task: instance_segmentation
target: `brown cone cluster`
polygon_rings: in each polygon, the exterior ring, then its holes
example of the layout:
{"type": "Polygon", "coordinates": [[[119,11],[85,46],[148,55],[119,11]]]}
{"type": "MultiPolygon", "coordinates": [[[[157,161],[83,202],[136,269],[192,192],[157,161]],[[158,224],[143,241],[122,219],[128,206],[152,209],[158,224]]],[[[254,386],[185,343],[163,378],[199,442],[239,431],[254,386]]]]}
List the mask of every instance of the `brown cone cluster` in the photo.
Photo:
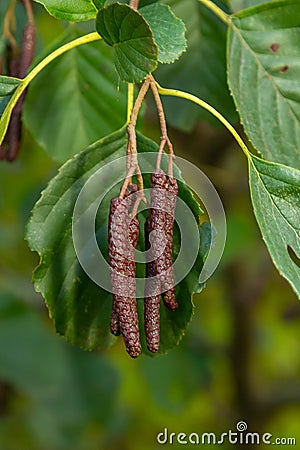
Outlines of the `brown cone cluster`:
{"type": "MultiPolygon", "coordinates": [[[[163,170],[157,170],[151,176],[151,197],[150,214],[145,223],[145,242],[147,253],[145,294],[144,309],[144,322],[147,348],[152,352],[158,352],[160,343],[160,299],[162,295],[164,303],[169,309],[174,310],[179,308],[175,297],[174,277],[172,261],[172,249],[174,218],[178,188],[175,178],[167,178],[163,170]]],[[[111,269],[111,280],[113,291],[113,300],[111,322],[111,332],[115,335],[122,334],[127,352],[133,359],[141,353],[141,348],[136,300],[136,287],[135,276],[136,272],[135,253],[139,232],[139,223],[137,218],[131,218],[130,213],[133,207],[135,196],[130,197],[131,193],[137,191],[136,185],[131,185],[124,200],[118,197],[111,200],[109,223],[109,261],[111,269]]]]}

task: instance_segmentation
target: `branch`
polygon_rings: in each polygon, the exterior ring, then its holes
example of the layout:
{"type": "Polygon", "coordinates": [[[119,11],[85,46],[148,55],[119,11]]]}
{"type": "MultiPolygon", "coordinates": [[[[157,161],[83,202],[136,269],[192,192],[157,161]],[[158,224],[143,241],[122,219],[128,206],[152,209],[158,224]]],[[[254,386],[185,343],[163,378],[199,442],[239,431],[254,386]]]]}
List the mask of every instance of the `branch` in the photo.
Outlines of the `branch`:
{"type": "Polygon", "coordinates": [[[34,17],[33,13],[32,4],[31,0],[21,0],[24,5],[28,19],[29,23],[35,24],[34,23],[34,17]]]}
{"type": "Polygon", "coordinates": [[[52,61],[66,52],[78,46],[101,39],[101,36],[96,32],[91,33],[76,39],[62,46],[53,52],[44,59],[23,79],[14,92],[3,113],[0,120],[0,146],[2,142],[8,127],[9,121],[12,111],[20,97],[33,79],[52,61]]]}
{"type": "Polygon", "coordinates": [[[174,153],[172,144],[168,136],[166,123],[165,116],[162,103],[159,94],[155,79],[152,75],[149,76],[151,89],[155,100],[158,112],[161,130],[161,141],[158,153],[156,168],[157,170],[160,169],[162,154],[164,148],[167,143],[169,151],[169,155],[168,176],[173,178],[173,164],[174,153]]]}
{"type": "Polygon", "coordinates": [[[179,90],[173,89],[168,89],[162,88],[156,81],[156,84],[159,94],[163,95],[167,95],[182,98],[191,101],[210,112],[214,116],[225,126],[235,139],[241,148],[248,159],[251,158],[251,154],[247,146],[237,132],[233,126],[227,121],[223,115],[210,105],[204,101],[194,95],[179,90]]]}
{"type": "Polygon", "coordinates": [[[139,0],[130,0],[129,6],[130,5],[133,9],[137,10],[139,5],[139,0]]]}
{"type": "Polygon", "coordinates": [[[137,154],[136,131],[136,125],[139,112],[143,101],[148,90],[150,85],[150,80],[148,76],[144,82],[139,92],[133,107],[131,114],[130,121],[127,127],[128,138],[127,159],[127,171],[126,178],[121,189],[119,197],[124,198],[127,189],[131,181],[132,176],[136,173],[137,177],[139,191],[143,194],[137,194],[137,198],[138,204],[142,198],[143,199],[146,200],[143,193],[143,181],[140,169],[138,163],[137,154]]]}

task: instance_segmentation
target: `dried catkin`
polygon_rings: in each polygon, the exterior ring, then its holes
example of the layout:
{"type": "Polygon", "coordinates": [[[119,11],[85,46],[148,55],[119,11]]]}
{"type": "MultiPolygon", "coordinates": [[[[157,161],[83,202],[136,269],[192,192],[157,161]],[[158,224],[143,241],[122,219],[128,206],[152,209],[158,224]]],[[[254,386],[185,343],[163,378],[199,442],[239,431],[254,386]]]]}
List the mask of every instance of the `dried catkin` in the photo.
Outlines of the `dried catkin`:
{"type": "Polygon", "coordinates": [[[167,307],[173,310],[178,307],[175,297],[174,278],[172,256],[174,218],[178,188],[176,178],[171,178],[167,180],[166,176],[162,170],[153,172],[151,179],[152,180],[151,189],[151,212],[150,216],[152,231],[156,231],[151,243],[155,257],[154,267],[155,275],[159,275],[161,286],[161,291],[163,294],[163,299],[167,307]],[[162,235],[165,239],[165,248],[162,248],[163,244],[162,235]]]}
{"type": "Polygon", "coordinates": [[[36,37],[36,32],[35,27],[33,23],[30,22],[25,25],[23,33],[20,58],[19,61],[19,77],[23,79],[26,75],[28,69],[32,63],[34,58],[35,51],[36,37]]]}
{"type": "Polygon", "coordinates": [[[157,292],[162,292],[162,296],[165,303],[168,308],[173,310],[179,307],[175,297],[174,278],[172,256],[174,218],[178,189],[176,179],[170,178],[168,181],[165,174],[162,170],[156,170],[151,177],[151,212],[145,223],[145,241],[149,256],[146,266],[145,301],[144,306],[144,319],[147,348],[152,352],[157,352],[159,348],[160,338],[160,294],[157,292]],[[151,233],[151,239],[149,239],[151,233]]]}
{"type": "MultiPolygon", "coordinates": [[[[117,311],[116,307],[116,303],[114,300],[112,306],[111,322],[110,329],[111,329],[111,333],[115,335],[115,336],[119,336],[121,333],[118,314],[117,311]]],[[[128,207],[128,211],[131,211],[134,205],[136,197],[137,196],[133,194],[138,191],[138,188],[136,184],[130,184],[127,189],[125,196],[128,200],[127,201],[128,207]]],[[[138,235],[135,243],[135,237],[130,232],[131,225],[129,229],[129,235],[130,242],[133,246],[135,248],[137,244],[138,235]]],[[[135,277],[135,274],[130,276],[135,277]]],[[[113,213],[112,211],[112,215],[115,211],[115,208],[113,213]]],[[[136,231],[139,232],[139,230],[136,231]]],[[[135,267],[132,268],[135,269],[135,267]]]]}
{"type": "Polygon", "coordinates": [[[170,309],[174,310],[178,308],[178,304],[175,297],[174,276],[172,256],[173,240],[174,217],[176,205],[176,201],[178,193],[178,187],[177,182],[175,178],[170,178],[165,186],[166,192],[166,213],[165,217],[166,219],[165,226],[166,246],[164,254],[164,273],[165,275],[162,281],[162,287],[163,291],[162,296],[165,303],[170,309]]]}
{"type": "Polygon", "coordinates": [[[109,222],[109,261],[111,268],[111,280],[113,291],[113,304],[111,326],[111,330],[113,334],[122,334],[127,351],[131,357],[135,358],[140,354],[141,348],[139,335],[138,318],[135,294],[136,293],[135,270],[135,249],[137,244],[139,232],[139,223],[136,218],[130,219],[128,212],[128,199],[112,198],[111,203],[109,222]]]}
{"type": "Polygon", "coordinates": [[[154,280],[155,274],[156,273],[154,257],[150,245],[149,236],[152,230],[151,217],[147,217],[145,224],[145,240],[146,250],[150,250],[149,256],[149,260],[146,265],[145,299],[144,306],[144,315],[145,331],[147,348],[152,352],[158,352],[160,341],[160,294],[155,295],[151,295],[157,290],[159,282],[158,279],[154,280]]]}
{"type": "MultiPolygon", "coordinates": [[[[29,68],[34,58],[36,38],[36,33],[34,23],[27,23],[24,28],[20,55],[17,59],[12,57],[9,64],[9,75],[23,79],[26,75],[29,68]]],[[[22,132],[21,118],[22,114],[23,105],[26,95],[27,90],[24,91],[13,110],[7,134],[8,148],[6,154],[7,161],[14,161],[17,157],[19,152],[22,132]]]]}

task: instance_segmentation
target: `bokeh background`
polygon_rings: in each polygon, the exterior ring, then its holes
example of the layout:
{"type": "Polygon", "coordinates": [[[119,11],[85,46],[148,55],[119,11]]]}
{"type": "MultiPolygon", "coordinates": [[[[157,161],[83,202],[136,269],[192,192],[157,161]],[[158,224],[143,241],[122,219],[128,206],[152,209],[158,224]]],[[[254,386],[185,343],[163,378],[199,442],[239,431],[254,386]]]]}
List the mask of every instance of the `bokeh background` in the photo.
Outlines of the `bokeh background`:
{"type": "MultiPolygon", "coordinates": [[[[218,435],[230,429],[234,431],[238,421],[246,421],[249,431],[272,433],[274,437],[294,437],[300,442],[299,418],[300,412],[300,305],[295,295],[285,280],[281,278],[272,264],[254,218],[248,188],[246,159],[226,131],[192,108],[173,100],[168,103],[164,100],[170,127],[170,134],[177,154],[198,165],[210,178],[219,192],[226,210],[228,234],[224,255],[218,268],[202,293],[194,296],[195,314],[187,332],[179,346],[166,355],[151,358],[142,356],[133,361],[125,352],[122,339],[107,351],[88,353],[75,348],[56,335],[42,298],[35,293],[31,281],[31,272],[38,262],[38,256],[30,252],[24,239],[25,227],[31,210],[41,191],[59,167],[36,142],[25,126],[20,157],[12,164],[1,162],[0,169],[0,450],[151,450],[160,448],[155,437],[167,427],[170,433],[213,432],[218,435]]],[[[210,75],[202,68],[203,57],[188,54],[176,69],[166,68],[157,74],[161,82],[197,93],[210,75]]],[[[50,45],[67,26],[49,17],[42,8],[36,7],[36,14],[39,33],[38,52],[50,45]]],[[[145,117],[139,125],[146,135],[158,141],[157,117],[152,104],[148,99],[145,117]]],[[[236,117],[230,98],[225,94],[212,89],[201,93],[214,104],[221,101],[224,114],[234,121],[236,117]]],[[[199,24],[192,13],[189,35],[191,42],[199,24]]],[[[218,73],[220,61],[217,54],[214,60],[205,60],[218,73]]],[[[255,448],[254,445],[239,445],[238,448],[255,448]]],[[[181,6],[174,1],[179,16],[181,6]]],[[[183,448],[175,442],[170,448],[183,448]]],[[[230,444],[223,444],[223,448],[232,448],[230,444]]]]}

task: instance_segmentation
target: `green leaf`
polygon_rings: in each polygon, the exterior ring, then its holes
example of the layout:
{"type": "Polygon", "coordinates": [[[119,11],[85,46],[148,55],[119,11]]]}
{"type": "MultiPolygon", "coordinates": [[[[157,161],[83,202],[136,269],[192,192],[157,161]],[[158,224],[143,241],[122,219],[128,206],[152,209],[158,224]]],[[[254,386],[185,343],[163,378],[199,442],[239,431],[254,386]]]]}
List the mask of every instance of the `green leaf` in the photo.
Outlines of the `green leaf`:
{"type": "MultiPolygon", "coordinates": [[[[126,155],[127,140],[125,127],[119,131],[97,142],[67,162],[60,170],[58,174],[50,183],[35,206],[27,230],[27,239],[31,249],[38,252],[40,256],[40,264],[34,272],[35,289],[44,297],[58,332],[71,342],[85,349],[93,349],[107,347],[113,341],[109,329],[112,300],[111,294],[98,286],[87,276],[77,259],[72,238],[72,217],[75,203],[80,192],[86,181],[100,168],[119,157],[126,155]]],[[[165,352],[176,345],[184,333],[193,313],[192,292],[202,290],[203,285],[199,286],[198,280],[200,271],[203,265],[203,258],[207,250],[207,236],[210,236],[210,227],[204,224],[201,228],[201,251],[192,269],[177,287],[177,299],[180,306],[177,311],[169,311],[162,304],[161,311],[162,328],[160,352],[165,352]]],[[[100,206],[95,225],[95,230],[101,251],[107,255],[107,226],[110,198],[116,195],[120,187],[120,182],[109,193],[100,206]]],[[[180,182],[179,196],[188,206],[198,222],[200,207],[184,183],[180,182]]],[[[107,190],[106,183],[114,185],[118,176],[125,176],[125,166],[109,174],[109,180],[105,180],[97,186],[96,197],[107,190]]],[[[157,152],[158,148],[156,144],[138,134],[138,144],[139,152],[157,152]]],[[[143,351],[147,354],[143,329],[143,299],[138,299],[141,335],[143,342],[143,351]]],[[[180,231],[175,227],[174,236],[174,248],[177,253],[180,246],[180,231]]],[[[146,188],[150,186],[150,175],[144,177],[146,188]]],[[[139,277],[144,269],[140,263],[137,267],[139,277]]],[[[143,227],[141,222],[141,242],[144,242],[143,227]]],[[[86,203],[87,209],[95,199],[86,203]]],[[[175,166],[175,174],[181,176],[175,166]]],[[[154,170],[149,165],[149,171],[154,170]]]]}
{"type": "Polygon", "coordinates": [[[84,21],[92,19],[96,17],[96,9],[94,5],[92,0],[34,0],[39,3],[40,3],[45,7],[49,14],[57,18],[69,21],[76,22],[84,21]]]}
{"type": "Polygon", "coordinates": [[[263,238],[267,246],[275,265],[283,277],[287,279],[300,299],[300,271],[291,254],[290,248],[299,259],[300,255],[300,171],[293,168],[265,161],[253,156],[249,163],[251,195],[255,214],[262,233],[263,238]]]}
{"type": "Polygon", "coordinates": [[[98,10],[102,9],[105,5],[107,0],[92,0],[93,3],[97,9],[98,10]]]}
{"type": "MultiPolygon", "coordinates": [[[[101,41],[74,48],[48,65],[30,85],[24,108],[24,123],[40,146],[46,150],[54,159],[63,162],[93,142],[123,125],[126,119],[126,87],[124,83],[119,83],[112,59],[112,51],[101,41]]],[[[79,36],[77,31],[72,27],[60,42],[59,45],[79,36]]]]}
{"type": "Polygon", "coordinates": [[[272,2],[242,11],[232,17],[228,38],[228,81],[245,130],[252,143],[263,155],[267,159],[300,168],[300,48],[299,43],[300,21],[300,13],[299,2],[294,0],[272,2]]]}
{"type": "Polygon", "coordinates": [[[158,48],[158,61],[162,63],[171,63],[178,59],[182,53],[186,50],[187,44],[185,36],[185,26],[182,20],[175,16],[170,7],[159,3],[156,3],[143,7],[140,12],[149,24],[158,48]]]}
{"type": "Polygon", "coordinates": [[[2,115],[9,101],[17,87],[21,82],[21,80],[20,79],[6,76],[1,76],[0,74],[0,116],[2,115]]]}
{"type": "Polygon", "coordinates": [[[7,130],[14,105],[7,106],[9,102],[17,87],[21,84],[22,80],[12,77],[0,76],[0,146],[4,138],[7,130]]]}
{"type": "Polygon", "coordinates": [[[122,80],[129,82],[137,82],[142,80],[157,67],[157,48],[152,33],[148,24],[139,12],[136,11],[127,5],[123,5],[119,3],[113,3],[102,9],[97,13],[96,29],[106,43],[114,47],[115,57],[115,65],[122,80]]]}
{"type": "MultiPolygon", "coordinates": [[[[230,0],[230,6],[232,11],[234,12],[251,7],[261,4],[266,3],[268,3],[268,0],[230,0]]],[[[278,1],[276,0],[270,0],[273,1],[278,1]]]]}
{"type": "MultiPolygon", "coordinates": [[[[231,122],[237,121],[237,117],[232,99],[229,94],[226,77],[226,26],[208,8],[193,0],[172,0],[170,4],[175,14],[182,19],[186,26],[188,43],[187,50],[178,61],[171,65],[160,65],[156,73],[159,82],[162,86],[187,91],[203,99],[212,105],[224,115],[231,122]]],[[[175,127],[187,131],[193,129],[198,120],[206,120],[216,125],[220,124],[208,113],[190,102],[185,102],[180,99],[170,98],[163,98],[168,123],[175,127]]]]}

